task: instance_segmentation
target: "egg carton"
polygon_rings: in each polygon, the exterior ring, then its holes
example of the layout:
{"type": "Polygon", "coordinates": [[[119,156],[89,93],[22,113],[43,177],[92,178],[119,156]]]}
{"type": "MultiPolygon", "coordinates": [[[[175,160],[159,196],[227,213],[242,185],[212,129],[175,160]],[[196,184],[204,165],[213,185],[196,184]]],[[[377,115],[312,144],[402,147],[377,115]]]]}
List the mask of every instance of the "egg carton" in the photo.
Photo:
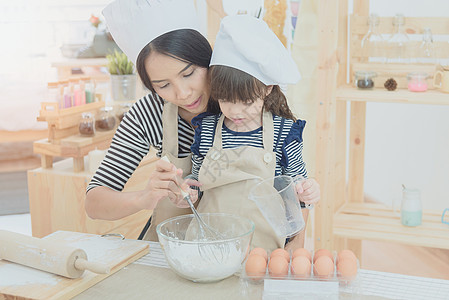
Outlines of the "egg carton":
{"type": "MultiPolygon", "coordinates": [[[[319,282],[324,284],[329,283],[337,284],[339,292],[343,288],[345,294],[356,295],[360,294],[360,282],[358,274],[360,267],[360,263],[357,258],[357,274],[353,277],[350,278],[342,276],[337,269],[337,265],[338,261],[337,252],[333,251],[333,272],[328,276],[322,276],[314,274],[314,265],[313,261],[314,255],[312,254],[311,270],[309,274],[301,276],[292,273],[291,267],[292,259],[292,254],[290,251],[290,259],[288,263],[288,274],[284,276],[274,276],[269,273],[268,269],[268,265],[270,261],[270,252],[268,255],[267,267],[266,267],[264,276],[251,276],[246,273],[246,265],[248,257],[244,261],[240,274],[240,279],[241,291],[243,295],[254,295],[263,292],[263,286],[266,280],[276,280],[296,282],[300,281],[301,284],[314,283],[319,282]]],[[[337,294],[330,292],[327,296],[330,298],[327,298],[323,291],[319,291],[321,295],[319,298],[322,299],[338,299],[338,291],[337,294]]],[[[288,285],[285,285],[287,290],[285,291],[286,295],[271,295],[274,296],[286,296],[288,299],[288,285]]],[[[301,296],[306,296],[308,295],[303,293],[312,293],[314,292],[309,290],[308,292],[301,293],[301,296]]],[[[263,299],[270,299],[265,292],[263,299]]],[[[316,295],[313,295],[314,299],[318,299],[316,295]]],[[[348,295],[345,299],[351,299],[348,295]]],[[[293,296],[298,296],[298,294],[294,294],[293,296]]]]}

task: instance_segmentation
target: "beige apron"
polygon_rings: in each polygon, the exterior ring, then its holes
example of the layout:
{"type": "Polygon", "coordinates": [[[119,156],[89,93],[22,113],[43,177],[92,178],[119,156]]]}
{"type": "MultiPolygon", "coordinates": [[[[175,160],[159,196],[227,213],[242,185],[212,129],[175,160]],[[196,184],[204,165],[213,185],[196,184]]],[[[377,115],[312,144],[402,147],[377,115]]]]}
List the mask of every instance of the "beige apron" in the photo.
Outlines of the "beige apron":
{"type": "Polygon", "coordinates": [[[231,149],[222,149],[222,126],[224,119],[224,114],[218,121],[213,146],[208,152],[204,160],[199,173],[199,180],[202,184],[201,189],[205,192],[197,209],[201,212],[219,212],[239,215],[251,219],[256,226],[251,245],[253,247],[262,247],[268,250],[284,247],[285,239],[278,237],[261,213],[255,203],[248,198],[250,189],[260,180],[273,177],[275,173],[276,161],[275,153],[273,153],[273,141],[274,137],[273,118],[271,113],[263,112],[263,149],[248,146],[231,149]]]}
{"type": "MultiPolygon", "coordinates": [[[[169,159],[177,168],[181,168],[183,171],[183,176],[190,174],[192,166],[191,159],[191,154],[185,158],[178,158],[178,107],[170,102],[166,102],[164,105],[162,116],[163,127],[162,156],[166,155],[169,159]]],[[[172,217],[186,214],[190,214],[193,212],[188,208],[177,208],[167,196],[159,201],[152,214],[151,224],[144,236],[142,240],[158,241],[156,230],[157,225],[163,221],[172,217]]]]}

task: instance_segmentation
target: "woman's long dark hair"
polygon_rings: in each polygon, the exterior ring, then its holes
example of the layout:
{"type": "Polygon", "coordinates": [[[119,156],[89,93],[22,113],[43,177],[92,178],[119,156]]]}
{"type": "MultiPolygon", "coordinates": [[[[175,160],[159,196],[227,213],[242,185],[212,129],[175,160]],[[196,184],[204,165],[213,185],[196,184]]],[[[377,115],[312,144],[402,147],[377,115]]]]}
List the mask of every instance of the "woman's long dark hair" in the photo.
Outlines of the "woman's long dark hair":
{"type": "Polygon", "coordinates": [[[273,85],[272,91],[265,97],[269,87],[264,84],[256,78],[240,70],[231,67],[219,65],[210,66],[209,73],[211,88],[211,102],[226,101],[236,103],[237,101],[247,103],[254,103],[258,98],[263,99],[264,104],[263,105],[264,110],[268,111],[275,115],[289,119],[296,120],[288,105],[287,100],[285,96],[278,85],[273,85]]]}
{"type": "MultiPolygon", "coordinates": [[[[143,48],[139,54],[136,63],[136,68],[143,84],[153,93],[156,93],[151,83],[151,81],[146,71],[145,64],[146,58],[153,52],[157,52],[194,65],[208,69],[212,53],[212,49],[208,41],[202,34],[195,30],[191,29],[179,29],[164,34],[154,39],[143,48]]],[[[216,113],[219,112],[219,107],[217,103],[213,101],[208,101],[208,111],[216,113]]]]}

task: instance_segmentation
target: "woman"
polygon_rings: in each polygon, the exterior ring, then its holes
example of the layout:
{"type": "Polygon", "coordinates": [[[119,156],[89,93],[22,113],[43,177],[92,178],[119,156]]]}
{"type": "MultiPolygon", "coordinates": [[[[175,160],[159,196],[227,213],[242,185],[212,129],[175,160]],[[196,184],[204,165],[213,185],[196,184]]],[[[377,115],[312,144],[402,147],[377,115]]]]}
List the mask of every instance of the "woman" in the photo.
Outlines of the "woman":
{"type": "MultiPolygon", "coordinates": [[[[153,209],[151,225],[143,238],[147,240],[157,240],[155,229],[156,225],[165,219],[182,214],[191,213],[179,192],[179,186],[183,182],[180,176],[189,174],[191,169],[190,148],[193,141],[194,130],[191,124],[192,118],[205,111],[216,111],[209,101],[209,89],[207,78],[207,72],[212,51],[208,41],[198,32],[196,12],[192,2],[184,0],[142,1],[117,0],[107,6],[103,12],[109,29],[114,39],[127,56],[135,63],[141,80],[151,93],[136,102],[125,116],[112,140],[108,153],[88,186],[85,205],[87,214],[94,219],[116,220],[133,214],[143,209],[153,209]],[[158,156],[167,155],[173,164],[160,160],[156,163],[156,169],[149,177],[149,182],[144,190],[135,192],[121,192],[124,186],[142,159],[152,146],[158,149],[158,156]]],[[[198,185],[194,182],[188,183],[192,185],[198,185]]]]}

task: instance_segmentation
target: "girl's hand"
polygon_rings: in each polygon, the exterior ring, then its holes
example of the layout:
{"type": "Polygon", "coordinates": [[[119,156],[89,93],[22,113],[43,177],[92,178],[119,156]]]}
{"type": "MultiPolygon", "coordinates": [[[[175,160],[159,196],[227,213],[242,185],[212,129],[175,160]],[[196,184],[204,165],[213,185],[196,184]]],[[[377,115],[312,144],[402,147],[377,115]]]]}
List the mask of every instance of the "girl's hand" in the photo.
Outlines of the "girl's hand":
{"type": "Polygon", "coordinates": [[[298,195],[300,201],[305,203],[308,204],[314,204],[320,201],[320,188],[318,183],[315,179],[311,178],[309,178],[304,180],[299,181],[296,185],[296,191],[298,195]]]}
{"type": "MultiPolygon", "coordinates": [[[[187,192],[190,196],[191,203],[195,203],[198,199],[198,190],[190,188],[192,187],[190,186],[196,186],[198,187],[202,185],[197,181],[193,179],[186,179],[182,185],[182,189],[187,192]]],[[[188,208],[190,207],[184,197],[176,206],[182,208],[188,208]]]]}

